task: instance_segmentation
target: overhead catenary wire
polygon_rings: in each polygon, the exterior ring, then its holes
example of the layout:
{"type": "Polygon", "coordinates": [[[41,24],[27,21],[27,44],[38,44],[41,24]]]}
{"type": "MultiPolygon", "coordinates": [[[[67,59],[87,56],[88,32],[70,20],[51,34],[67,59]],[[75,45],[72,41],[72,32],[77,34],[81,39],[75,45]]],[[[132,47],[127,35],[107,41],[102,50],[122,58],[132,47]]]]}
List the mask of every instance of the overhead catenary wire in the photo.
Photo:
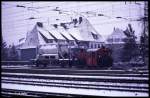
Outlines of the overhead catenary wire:
{"type": "MultiPolygon", "coordinates": [[[[27,15],[25,14],[24,14],[22,15],[27,15]]],[[[19,16],[19,15],[18,14],[18,16],[19,16]]]]}
{"type": "MultiPolygon", "coordinates": [[[[69,7],[66,6],[66,7],[62,9],[75,8],[76,8],[76,6],[72,7],[69,7]]],[[[88,6],[91,5],[95,6],[96,3],[92,4],[88,4],[88,6]]],[[[25,8],[31,8],[31,7],[26,7],[25,5],[25,8]]],[[[79,7],[83,7],[82,6],[84,7],[85,6],[83,5],[79,7]]],[[[38,9],[36,7],[32,7],[33,8],[34,8],[38,9]]],[[[55,6],[50,6],[53,7],[57,7],[55,6]]],[[[19,12],[15,12],[13,13],[17,13],[19,12]]],[[[15,7],[17,6],[16,4],[15,7]]],[[[24,5],[19,5],[22,6],[24,5]]],[[[44,10],[47,11],[49,10],[44,10]]],[[[39,9],[41,9],[40,7],[39,9]]],[[[31,2],[30,1],[30,3],[31,3],[31,2]]],[[[59,6],[59,5],[58,4],[58,6],[59,6]]],[[[24,8],[24,7],[23,6],[23,8],[24,8]]],[[[21,13],[21,12],[20,11],[20,13],[21,13]]]]}
{"type": "MultiPolygon", "coordinates": [[[[31,9],[30,11],[30,13],[27,11],[27,9],[21,8],[22,9],[17,11],[17,10],[10,13],[9,19],[2,18],[5,19],[2,21],[6,23],[9,22],[14,22],[15,26],[14,24],[15,29],[20,29],[18,30],[17,31],[17,32],[22,30],[19,28],[26,28],[24,27],[28,25],[26,24],[25,24],[28,20],[30,21],[35,20],[34,21],[42,20],[43,18],[43,22],[49,22],[50,25],[53,22],[50,17],[49,19],[47,16],[45,17],[41,15],[38,15],[32,13],[34,13],[37,13],[32,10],[33,9],[34,9],[40,12],[39,13],[39,14],[44,13],[55,13],[53,12],[59,13],[59,11],[53,11],[53,9],[57,8],[55,7],[59,7],[60,8],[62,12],[66,10],[67,11],[74,11],[74,9],[79,9],[78,10],[80,14],[81,13],[86,16],[87,15],[86,10],[79,10],[83,7],[88,6],[89,8],[93,6],[93,8],[87,11],[90,11],[97,14],[97,16],[92,15],[91,14],[89,18],[94,18],[107,16],[111,18],[109,19],[113,19],[114,18],[118,19],[118,21],[113,20],[117,23],[122,22],[120,21],[128,21],[131,19],[127,20],[125,19],[123,20],[123,18],[125,17],[123,16],[115,16],[115,15],[119,9],[121,5],[113,9],[113,12],[112,12],[114,15],[107,15],[107,12],[112,11],[111,7],[110,9],[94,9],[94,6],[99,5],[95,3],[95,2],[90,5],[90,3],[88,3],[83,6],[81,5],[83,4],[79,4],[79,8],[75,8],[77,7],[75,5],[73,9],[72,7],[73,6],[66,7],[68,6],[65,6],[61,7],[61,5],[55,4],[48,6],[49,5],[39,7],[41,6],[37,5],[39,6],[31,6],[31,1],[30,3],[22,5],[22,3],[20,6],[25,6],[29,8],[30,9],[31,9]],[[25,19],[21,18],[20,19],[19,17],[24,16],[26,15],[25,19]],[[98,16],[98,14],[101,15],[99,14],[103,15],[102,14],[105,16],[98,16]],[[32,19],[31,18],[33,16],[33,18],[37,18],[35,19],[30,20],[32,19]],[[29,14],[31,15],[30,17],[28,17],[28,13],[29,14]],[[120,18],[117,18],[115,17],[122,17],[122,19],[120,18]],[[46,20],[46,17],[48,21],[46,21],[44,20],[46,20]],[[27,12],[21,11],[23,10],[27,12]],[[12,19],[11,18],[13,18],[15,19],[10,20],[12,19]],[[19,18],[16,18],[14,17],[18,17],[19,18]],[[31,13],[33,14],[32,15],[31,14],[30,14],[31,13]]],[[[113,24],[112,23],[114,22],[110,21],[112,22],[104,22],[93,24],[94,25],[113,24]]],[[[9,10],[9,8],[4,8],[7,6],[3,7],[5,10],[9,10]]],[[[134,15],[136,16],[132,19],[135,19],[135,17],[141,17],[137,15],[134,15]]],[[[62,4],[66,5],[67,3],[63,2],[65,3],[59,3],[62,4]]],[[[14,8],[14,5],[11,5],[12,8],[14,8]]],[[[31,25],[33,25],[29,23],[29,27],[31,25]]],[[[53,14],[53,18],[55,18],[55,15],[54,16],[53,14]]],[[[134,9],[136,12],[136,7],[134,9]]],[[[33,4],[35,3],[36,5],[35,1],[33,4]]],[[[56,16],[60,16],[58,15],[56,15],[56,16]]],[[[67,16],[68,15],[64,16],[67,17],[67,16]]],[[[19,8],[21,7],[17,7],[19,8]]],[[[132,9],[131,11],[133,11],[132,9]]],[[[142,9],[142,6],[141,7],[142,9]]],[[[71,14],[70,15],[71,17],[71,14]]],[[[10,31],[11,33],[11,30],[10,31]]]]}
{"type": "MultiPolygon", "coordinates": [[[[28,14],[21,14],[25,16],[26,15],[28,14]]],[[[99,17],[97,16],[92,16],[95,17],[99,17]]],[[[36,18],[40,18],[42,17],[38,17],[36,18]]],[[[58,16],[57,14],[56,16],[58,16]]],[[[133,11],[133,10],[132,9],[132,11],[133,11]]],[[[19,15],[18,16],[19,18],[19,15]]],[[[54,15],[54,17],[55,17],[55,16],[54,15]]]]}

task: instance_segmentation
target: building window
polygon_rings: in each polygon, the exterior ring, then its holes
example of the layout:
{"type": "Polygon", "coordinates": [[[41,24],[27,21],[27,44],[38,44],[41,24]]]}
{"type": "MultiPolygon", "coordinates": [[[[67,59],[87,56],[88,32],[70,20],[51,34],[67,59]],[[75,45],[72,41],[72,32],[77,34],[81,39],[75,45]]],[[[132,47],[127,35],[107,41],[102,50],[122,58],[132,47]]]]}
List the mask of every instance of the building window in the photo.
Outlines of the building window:
{"type": "Polygon", "coordinates": [[[118,42],[121,40],[118,38],[117,38],[113,41],[118,42]]]}
{"type": "Polygon", "coordinates": [[[113,41],[112,37],[111,39],[106,40],[109,42],[113,42],[113,41]]]}
{"type": "Polygon", "coordinates": [[[95,44],[95,48],[97,48],[97,44],[95,44]]]}
{"type": "Polygon", "coordinates": [[[91,48],[93,48],[93,44],[91,44],[91,48]]]}
{"type": "Polygon", "coordinates": [[[54,41],[52,40],[48,40],[48,43],[52,43],[54,41]]]}
{"type": "Polygon", "coordinates": [[[92,32],[91,33],[94,39],[98,39],[98,36],[92,32]]]}
{"type": "Polygon", "coordinates": [[[124,38],[120,40],[123,42],[125,42],[127,40],[124,38]]]}
{"type": "Polygon", "coordinates": [[[39,27],[43,27],[43,24],[41,22],[37,22],[37,24],[39,27]]]}
{"type": "Polygon", "coordinates": [[[98,46],[99,49],[101,47],[99,43],[98,46]]]}

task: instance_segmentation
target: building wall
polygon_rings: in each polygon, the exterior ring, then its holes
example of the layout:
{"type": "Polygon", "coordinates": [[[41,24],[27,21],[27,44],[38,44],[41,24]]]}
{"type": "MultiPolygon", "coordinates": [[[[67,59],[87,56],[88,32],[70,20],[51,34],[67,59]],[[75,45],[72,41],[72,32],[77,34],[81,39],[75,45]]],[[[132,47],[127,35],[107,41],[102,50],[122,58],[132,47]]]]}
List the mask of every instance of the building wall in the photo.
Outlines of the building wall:
{"type": "Polygon", "coordinates": [[[36,57],[36,48],[29,48],[27,49],[23,49],[19,50],[21,51],[21,60],[26,61],[30,60],[31,59],[35,59],[36,57]]]}
{"type": "Polygon", "coordinates": [[[101,47],[103,43],[101,42],[89,42],[89,48],[100,48],[101,47]]]}

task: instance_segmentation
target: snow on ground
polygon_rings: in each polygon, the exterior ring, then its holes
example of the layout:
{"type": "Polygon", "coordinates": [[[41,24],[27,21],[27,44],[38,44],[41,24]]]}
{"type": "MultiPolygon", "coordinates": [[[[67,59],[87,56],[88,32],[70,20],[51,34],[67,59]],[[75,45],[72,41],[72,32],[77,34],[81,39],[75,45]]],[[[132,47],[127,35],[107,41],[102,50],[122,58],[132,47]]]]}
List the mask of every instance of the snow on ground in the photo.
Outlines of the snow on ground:
{"type": "Polygon", "coordinates": [[[9,73],[3,72],[0,74],[5,75],[16,75],[20,76],[18,75],[22,76],[20,75],[31,76],[41,76],[45,77],[43,76],[50,77],[62,77],[66,78],[64,77],[69,78],[83,78],[98,79],[119,79],[122,80],[120,79],[125,80],[150,80],[148,78],[142,77],[122,77],[114,76],[116,77],[112,76],[89,76],[79,75],[81,76],[77,75],[58,75],[44,74],[36,74],[22,73],[9,73]]]}
{"type": "Polygon", "coordinates": [[[109,90],[105,91],[107,90],[95,90],[89,89],[71,88],[55,87],[39,86],[28,85],[20,84],[14,84],[6,83],[2,83],[1,85],[3,89],[11,89],[16,90],[14,89],[21,90],[36,91],[43,92],[58,93],[69,94],[73,94],[86,95],[101,96],[146,96],[147,98],[148,94],[149,93],[144,93],[132,92],[116,91],[111,90],[107,91],[109,90]]]}
{"type": "MultiPolygon", "coordinates": [[[[125,74],[121,74],[111,73],[107,73],[107,75],[111,75],[110,74],[115,76],[116,75],[125,76],[129,75],[127,76],[135,76],[139,75],[143,76],[144,75],[149,75],[147,74],[141,74],[143,75],[139,74],[131,74],[129,73],[125,74]]],[[[87,76],[87,74],[92,75],[101,75],[102,74],[103,75],[105,73],[72,73],[75,74],[82,75],[86,74],[87,76]]]]}
{"type": "Polygon", "coordinates": [[[9,68],[7,69],[12,68],[30,68],[28,67],[33,65],[2,65],[2,68],[9,68]]]}
{"type": "Polygon", "coordinates": [[[16,80],[30,81],[37,82],[45,82],[49,83],[47,82],[60,83],[69,83],[78,84],[82,84],[97,85],[108,85],[121,86],[125,86],[140,87],[148,87],[148,84],[138,83],[120,83],[106,82],[95,82],[81,81],[67,80],[58,80],[44,79],[37,79],[23,78],[16,78],[8,77],[10,78],[6,77],[3,77],[0,79],[4,80],[2,79],[16,80]]]}
{"type": "MultiPolygon", "coordinates": [[[[66,84],[54,83],[50,83],[36,82],[27,82],[21,81],[18,83],[18,81],[6,81],[10,83],[10,82],[14,82],[12,84],[22,84],[31,85],[35,85],[50,86],[55,86],[59,87],[57,86],[62,87],[63,86],[64,87],[71,88],[69,87],[74,88],[83,88],[88,89],[86,88],[91,89],[98,89],[113,90],[121,90],[119,91],[124,90],[125,91],[126,90],[130,91],[128,90],[132,91],[131,90],[133,91],[134,90],[142,91],[140,92],[144,91],[148,92],[148,89],[142,88],[138,89],[140,88],[134,88],[130,87],[126,88],[128,87],[122,87],[112,86],[114,87],[107,85],[109,86],[101,86],[95,85],[97,86],[93,85],[83,85],[69,84],[70,83],[66,84]]],[[[5,84],[5,81],[4,82],[5,84]]]]}

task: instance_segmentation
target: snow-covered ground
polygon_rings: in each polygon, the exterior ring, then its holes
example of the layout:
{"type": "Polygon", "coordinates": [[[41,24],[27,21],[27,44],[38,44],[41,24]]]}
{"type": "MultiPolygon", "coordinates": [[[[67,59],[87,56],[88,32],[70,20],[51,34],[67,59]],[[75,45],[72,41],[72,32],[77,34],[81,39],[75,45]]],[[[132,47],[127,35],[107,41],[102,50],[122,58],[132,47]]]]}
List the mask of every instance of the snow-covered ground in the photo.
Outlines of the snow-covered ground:
{"type": "Polygon", "coordinates": [[[19,78],[5,77],[0,78],[3,80],[3,79],[12,80],[14,81],[15,80],[19,81],[20,80],[28,82],[28,81],[37,82],[43,82],[47,83],[51,82],[56,83],[69,83],[78,84],[82,84],[97,85],[103,85],[108,86],[106,85],[113,86],[123,86],[138,87],[148,87],[148,84],[138,83],[119,83],[115,82],[117,83],[109,82],[95,82],[81,81],[67,80],[58,80],[44,79],[35,79],[23,78],[19,78]]]}
{"type": "Polygon", "coordinates": [[[34,85],[36,86],[31,85],[17,84],[3,83],[1,84],[2,88],[9,89],[11,89],[16,90],[14,89],[21,90],[33,91],[46,92],[54,93],[58,94],[56,93],[70,94],[85,95],[101,96],[143,96],[147,97],[148,95],[148,93],[131,92],[118,91],[108,90],[98,90],[88,89],[72,88],[55,87],[40,86],[38,86],[34,85]]]}
{"type": "Polygon", "coordinates": [[[32,68],[27,65],[23,66],[18,66],[20,67],[11,66],[11,68],[8,66],[3,67],[3,69],[8,69],[21,70],[19,69],[28,70],[41,70],[52,71],[52,72],[56,70],[56,72],[60,70],[61,71],[66,71],[71,72],[66,75],[60,73],[58,74],[52,74],[48,73],[46,74],[38,73],[40,74],[34,73],[24,73],[20,71],[20,73],[2,72],[2,81],[1,86],[2,84],[2,89],[22,90],[32,91],[52,93],[60,94],[73,94],[82,95],[101,96],[139,96],[137,97],[142,96],[146,97],[149,96],[148,92],[149,88],[148,90],[149,85],[148,84],[144,82],[136,83],[137,80],[138,81],[147,81],[149,80],[148,75],[149,74],[144,72],[148,72],[147,68],[143,70],[139,69],[137,73],[127,72],[124,70],[119,69],[119,70],[112,69],[102,70],[92,70],[78,69],[72,68],[74,69],[65,68],[39,69],[32,68]],[[112,82],[108,81],[104,82],[100,81],[90,81],[87,80],[89,79],[97,79],[108,80],[113,79],[117,82],[112,82]],[[135,81],[135,82],[131,83],[119,82],[119,80],[126,80],[135,81]],[[52,77],[59,78],[69,78],[71,79],[62,80],[58,80],[52,79],[52,77]],[[85,79],[88,81],[83,81],[81,80],[76,81],[70,78],[85,79]],[[112,76],[106,75],[99,75],[105,73],[112,74],[112,76]],[[35,78],[28,78],[23,76],[35,76],[35,78]],[[48,79],[41,78],[43,77],[49,77],[49,79],[47,78],[48,79]],[[36,76],[41,77],[40,79],[36,78],[36,76]],[[141,73],[143,73],[142,75],[146,75],[142,77],[141,73]],[[13,77],[7,77],[7,75],[11,76],[13,77]],[[89,74],[90,75],[85,75],[85,74],[89,74]],[[117,75],[121,75],[122,76],[117,76],[117,75]],[[15,76],[19,76],[19,78],[17,77],[15,76]],[[120,73],[124,72],[123,73],[123,74],[120,73]],[[96,76],[93,75],[97,74],[96,75],[96,76]]]}
{"type": "Polygon", "coordinates": [[[5,75],[12,75],[25,76],[23,75],[28,76],[35,76],[50,77],[61,77],[66,78],[64,77],[69,78],[83,78],[90,79],[88,78],[93,79],[118,79],[122,80],[120,79],[125,80],[147,80],[148,81],[149,80],[147,76],[147,78],[143,77],[120,77],[114,76],[116,77],[112,76],[89,76],[79,75],[81,76],[77,75],[59,75],[45,74],[36,74],[22,73],[9,73],[3,72],[0,74],[5,75]]]}

